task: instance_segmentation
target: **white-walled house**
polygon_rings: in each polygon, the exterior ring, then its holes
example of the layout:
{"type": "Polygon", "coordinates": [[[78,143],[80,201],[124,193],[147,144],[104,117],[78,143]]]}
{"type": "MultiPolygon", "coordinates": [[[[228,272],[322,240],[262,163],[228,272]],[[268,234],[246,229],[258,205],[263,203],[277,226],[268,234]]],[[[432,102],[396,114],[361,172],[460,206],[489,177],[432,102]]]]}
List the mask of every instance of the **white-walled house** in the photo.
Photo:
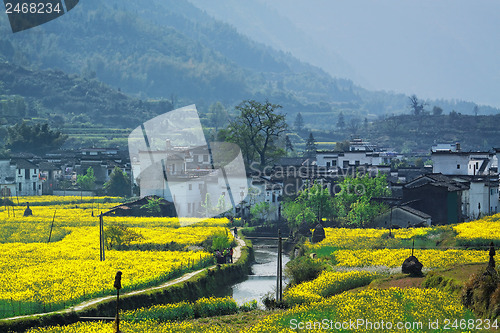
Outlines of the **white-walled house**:
{"type": "Polygon", "coordinates": [[[316,156],[316,165],[320,167],[325,167],[328,169],[332,168],[336,169],[338,166],[339,152],[329,151],[317,151],[316,156]]]}
{"type": "Polygon", "coordinates": [[[486,177],[478,176],[461,176],[453,178],[455,180],[469,185],[469,189],[462,192],[462,215],[464,216],[464,220],[471,221],[479,218],[482,216],[494,214],[498,212],[499,204],[499,183],[495,176],[486,177]]]}
{"type": "Polygon", "coordinates": [[[17,195],[22,196],[34,196],[42,194],[42,187],[41,183],[39,179],[39,175],[40,171],[38,166],[26,160],[16,160],[16,177],[17,195]]]}
{"type": "Polygon", "coordinates": [[[432,151],[431,156],[433,163],[433,172],[452,176],[456,176],[455,180],[468,183],[469,189],[462,193],[462,213],[465,220],[473,220],[483,216],[497,213],[499,208],[499,190],[498,167],[498,158],[500,150],[495,149],[496,153],[486,152],[463,152],[458,145],[456,150],[442,150],[432,151]]]}
{"type": "Polygon", "coordinates": [[[354,150],[346,152],[322,151],[318,151],[316,154],[316,165],[319,167],[324,167],[328,169],[347,168],[354,166],[379,166],[390,165],[393,159],[402,158],[402,156],[392,152],[376,152],[364,150],[354,150]]]}
{"type": "Polygon", "coordinates": [[[473,152],[451,151],[436,151],[431,153],[431,158],[433,162],[433,173],[441,173],[445,175],[486,175],[493,165],[498,163],[495,154],[488,152],[473,152]]]}
{"type": "Polygon", "coordinates": [[[246,200],[245,200],[250,208],[257,203],[264,202],[269,204],[269,213],[268,219],[272,221],[278,221],[281,215],[281,198],[283,194],[283,184],[279,182],[272,181],[264,177],[254,177],[251,182],[251,185],[249,189],[249,194],[246,200]]]}
{"type": "MultiPolygon", "coordinates": [[[[177,215],[181,217],[210,217],[222,214],[228,211],[234,213],[234,209],[247,196],[248,182],[245,171],[242,159],[235,158],[230,162],[224,160],[222,165],[213,165],[208,146],[192,147],[173,147],[168,140],[164,149],[138,152],[138,160],[131,160],[134,179],[140,187],[140,197],[155,195],[174,203],[177,215]]],[[[218,147],[212,147],[212,152],[225,153],[218,147]]]]}
{"type": "Polygon", "coordinates": [[[15,196],[17,190],[16,183],[16,166],[8,159],[4,160],[0,160],[0,193],[2,197],[8,197],[15,196]]]}
{"type": "Polygon", "coordinates": [[[0,183],[2,196],[34,196],[42,194],[42,186],[39,177],[40,171],[37,165],[24,159],[18,159],[14,160],[0,160],[0,183]]]}

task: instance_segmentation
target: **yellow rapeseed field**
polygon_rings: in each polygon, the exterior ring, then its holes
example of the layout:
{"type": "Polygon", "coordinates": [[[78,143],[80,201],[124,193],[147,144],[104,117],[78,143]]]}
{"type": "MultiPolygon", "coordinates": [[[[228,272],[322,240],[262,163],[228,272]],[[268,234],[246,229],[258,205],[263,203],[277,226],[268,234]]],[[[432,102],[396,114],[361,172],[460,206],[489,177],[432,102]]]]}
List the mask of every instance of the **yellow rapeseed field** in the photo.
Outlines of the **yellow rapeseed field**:
{"type": "MultiPolygon", "coordinates": [[[[133,333],[173,333],[177,332],[182,333],[213,333],[215,332],[220,333],[231,332],[231,331],[219,325],[209,326],[211,325],[198,325],[192,322],[160,322],[153,320],[145,320],[147,321],[135,322],[130,322],[124,321],[120,323],[120,329],[122,332],[133,333]]],[[[41,328],[28,330],[27,333],[114,333],[115,331],[112,323],[96,322],[80,322],[69,326],[41,328]]]]}
{"type": "MultiPolygon", "coordinates": [[[[308,244],[311,249],[316,249],[322,247],[329,246],[341,248],[371,248],[375,243],[379,244],[383,237],[388,235],[389,231],[386,229],[361,229],[339,228],[325,228],[325,234],[326,238],[322,241],[313,245],[308,244]]],[[[397,239],[410,239],[416,236],[422,236],[429,232],[433,228],[412,228],[408,229],[396,229],[391,231],[392,235],[397,239]]]]}
{"type": "Polygon", "coordinates": [[[487,216],[475,221],[463,223],[457,225],[453,227],[457,234],[456,238],[460,241],[464,241],[483,240],[487,240],[500,241],[500,214],[495,214],[497,215],[487,216]]]}
{"type": "Polygon", "coordinates": [[[429,328],[430,322],[438,322],[440,330],[448,322],[450,331],[457,332],[465,332],[469,330],[453,330],[452,326],[455,319],[467,325],[473,317],[460,303],[456,296],[434,289],[409,289],[391,288],[389,289],[369,289],[357,292],[345,292],[327,299],[323,301],[296,307],[290,310],[267,317],[252,328],[248,332],[295,332],[300,328],[309,332],[341,331],[358,332],[420,332],[429,328]]]}
{"type": "MultiPolygon", "coordinates": [[[[358,267],[369,266],[378,266],[397,267],[402,265],[403,261],[411,255],[411,249],[371,249],[351,250],[343,249],[333,252],[334,260],[338,266],[358,267]]],[[[424,268],[443,268],[461,264],[487,262],[489,257],[487,251],[473,250],[460,250],[452,249],[446,250],[426,249],[415,250],[414,254],[419,260],[423,264],[424,268]]]]}
{"type": "MultiPolygon", "coordinates": [[[[129,290],[161,283],[190,268],[206,265],[212,260],[213,255],[205,251],[106,251],[106,261],[99,261],[99,218],[92,215],[92,208],[97,216],[96,204],[87,196],[88,202],[80,203],[74,200],[81,197],[64,197],[44,196],[42,197],[22,197],[22,202],[43,203],[43,205],[32,205],[33,216],[23,217],[24,206],[17,206],[14,217],[13,208],[0,207],[0,250],[2,254],[0,258],[0,301],[32,302],[59,305],[71,303],[94,296],[113,292],[113,284],[115,273],[119,270],[123,272],[122,284],[125,290],[129,290]],[[51,242],[47,243],[51,228],[53,222],[51,242]]],[[[160,245],[174,242],[183,246],[198,245],[212,235],[223,230],[232,236],[224,226],[229,223],[228,219],[188,219],[141,217],[110,217],[104,216],[104,227],[123,222],[145,237],[136,243],[160,245]],[[182,228],[182,224],[190,226],[182,228]]],[[[117,203],[100,203],[99,207],[105,210],[117,205],[117,203]]],[[[105,198],[92,198],[102,202],[105,198]]]]}
{"type": "MultiPolygon", "coordinates": [[[[31,301],[49,303],[62,303],[77,299],[87,298],[92,295],[113,291],[113,282],[115,273],[119,270],[123,272],[122,286],[126,289],[131,289],[156,283],[166,280],[176,271],[191,265],[211,258],[212,254],[202,251],[198,252],[186,251],[181,252],[173,251],[106,251],[106,258],[104,262],[99,261],[99,237],[97,228],[82,227],[72,228],[71,233],[59,242],[47,244],[43,243],[36,243],[26,244],[18,243],[0,244],[0,250],[3,255],[0,258],[0,299],[22,301],[31,301]]],[[[178,233],[176,241],[182,241],[182,234],[178,233]]],[[[190,239],[191,235],[185,234],[190,239]]]]}
{"type": "MultiPolygon", "coordinates": [[[[133,228],[133,230],[141,234],[145,239],[138,240],[137,243],[142,244],[166,244],[173,242],[183,245],[188,245],[199,244],[210,236],[219,232],[224,232],[228,229],[221,227],[191,227],[179,228],[158,227],[154,228],[133,228]]],[[[228,237],[232,239],[232,233],[227,232],[228,237]]]]}
{"type": "Polygon", "coordinates": [[[377,277],[377,274],[369,272],[363,271],[337,272],[333,272],[323,271],[318,278],[311,281],[304,282],[288,289],[284,293],[284,298],[287,303],[292,304],[298,304],[315,302],[323,300],[324,298],[341,292],[368,284],[377,277]]]}
{"type": "Polygon", "coordinates": [[[115,204],[123,200],[123,198],[117,197],[103,196],[99,197],[85,196],[64,196],[46,195],[41,196],[28,196],[10,197],[11,200],[16,204],[24,205],[27,201],[32,205],[40,205],[47,204],[51,205],[58,204],[68,204],[73,203],[77,204],[86,203],[93,203],[97,206],[98,201],[101,205],[104,202],[114,202],[115,204]]]}

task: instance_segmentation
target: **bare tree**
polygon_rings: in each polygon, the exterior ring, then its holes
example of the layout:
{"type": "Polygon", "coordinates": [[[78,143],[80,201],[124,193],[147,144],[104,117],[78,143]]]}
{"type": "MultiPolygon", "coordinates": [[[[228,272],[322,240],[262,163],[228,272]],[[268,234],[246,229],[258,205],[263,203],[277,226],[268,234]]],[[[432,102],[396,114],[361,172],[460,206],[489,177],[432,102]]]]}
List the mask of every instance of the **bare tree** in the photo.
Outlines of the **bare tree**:
{"type": "Polygon", "coordinates": [[[409,96],[410,108],[413,114],[417,116],[423,114],[424,112],[424,105],[425,107],[426,103],[422,102],[418,99],[416,95],[409,96]]]}

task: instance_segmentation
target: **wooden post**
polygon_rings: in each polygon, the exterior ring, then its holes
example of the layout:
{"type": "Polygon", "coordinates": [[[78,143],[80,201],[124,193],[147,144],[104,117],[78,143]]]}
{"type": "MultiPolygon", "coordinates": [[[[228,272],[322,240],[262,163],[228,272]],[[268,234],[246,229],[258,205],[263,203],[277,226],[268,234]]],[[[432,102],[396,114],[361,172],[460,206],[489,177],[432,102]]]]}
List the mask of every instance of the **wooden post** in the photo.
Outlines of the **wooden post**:
{"type": "Polygon", "coordinates": [[[389,236],[392,237],[392,214],[393,208],[391,205],[390,214],[390,219],[389,232],[389,236]]]}
{"type": "Polygon", "coordinates": [[[120,271],[119,270],[116,274],[115,279],[114,286],[117,290],[117,294],[116,311],[115,324],[116,328],[115,333],[121,333],[119,329],[119,291],[122,287],[121,284],[121,280],[122,272],[120,271]]]}
{"type": "Polygon", "coordinates": [[[50,230],[49,234],[48,243],[50,243],[51,237],[52,232],[55,218],[56,213],[56,209],[54,212],[53,219],[52,221],[50,230]]]}

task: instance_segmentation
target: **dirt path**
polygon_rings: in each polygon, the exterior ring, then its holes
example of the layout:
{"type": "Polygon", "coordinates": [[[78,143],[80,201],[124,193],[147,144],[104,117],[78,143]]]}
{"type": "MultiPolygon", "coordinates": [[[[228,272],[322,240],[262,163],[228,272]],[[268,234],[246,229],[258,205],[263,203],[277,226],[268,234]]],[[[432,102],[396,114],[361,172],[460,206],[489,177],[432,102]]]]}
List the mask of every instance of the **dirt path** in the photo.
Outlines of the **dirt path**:
{"type": "MultiPolygon", "coordinates": [[[[50,312],[27,315],[7,318],[0,319],[1,320],[12,320],[31,317],[36,316],[42,316],[54,314],[68,313],[74,311],[79,311],[97,304],[109,300],[117,298],[115,295],[111,295],[90,300],[81,303],[71,307],[61,310],[50,312]]],[[[137,290],[121,294],[121,296],[135,295],[145,293],[151,291],[165,288],[187,280],[195,276],[208,269],[212,269],[216,267],[216,265],[212,266],[195,271],[187,273],[180,277],[176,279],[168,281],[158,286],[137,290]]],[[[241,255],[241,250],[243,246],[246,246],[245,242],[240,238],[236,238],[237,245],[234,249],[233,256],[233,262],[236,263],[240,259],[241,255]]]]}

